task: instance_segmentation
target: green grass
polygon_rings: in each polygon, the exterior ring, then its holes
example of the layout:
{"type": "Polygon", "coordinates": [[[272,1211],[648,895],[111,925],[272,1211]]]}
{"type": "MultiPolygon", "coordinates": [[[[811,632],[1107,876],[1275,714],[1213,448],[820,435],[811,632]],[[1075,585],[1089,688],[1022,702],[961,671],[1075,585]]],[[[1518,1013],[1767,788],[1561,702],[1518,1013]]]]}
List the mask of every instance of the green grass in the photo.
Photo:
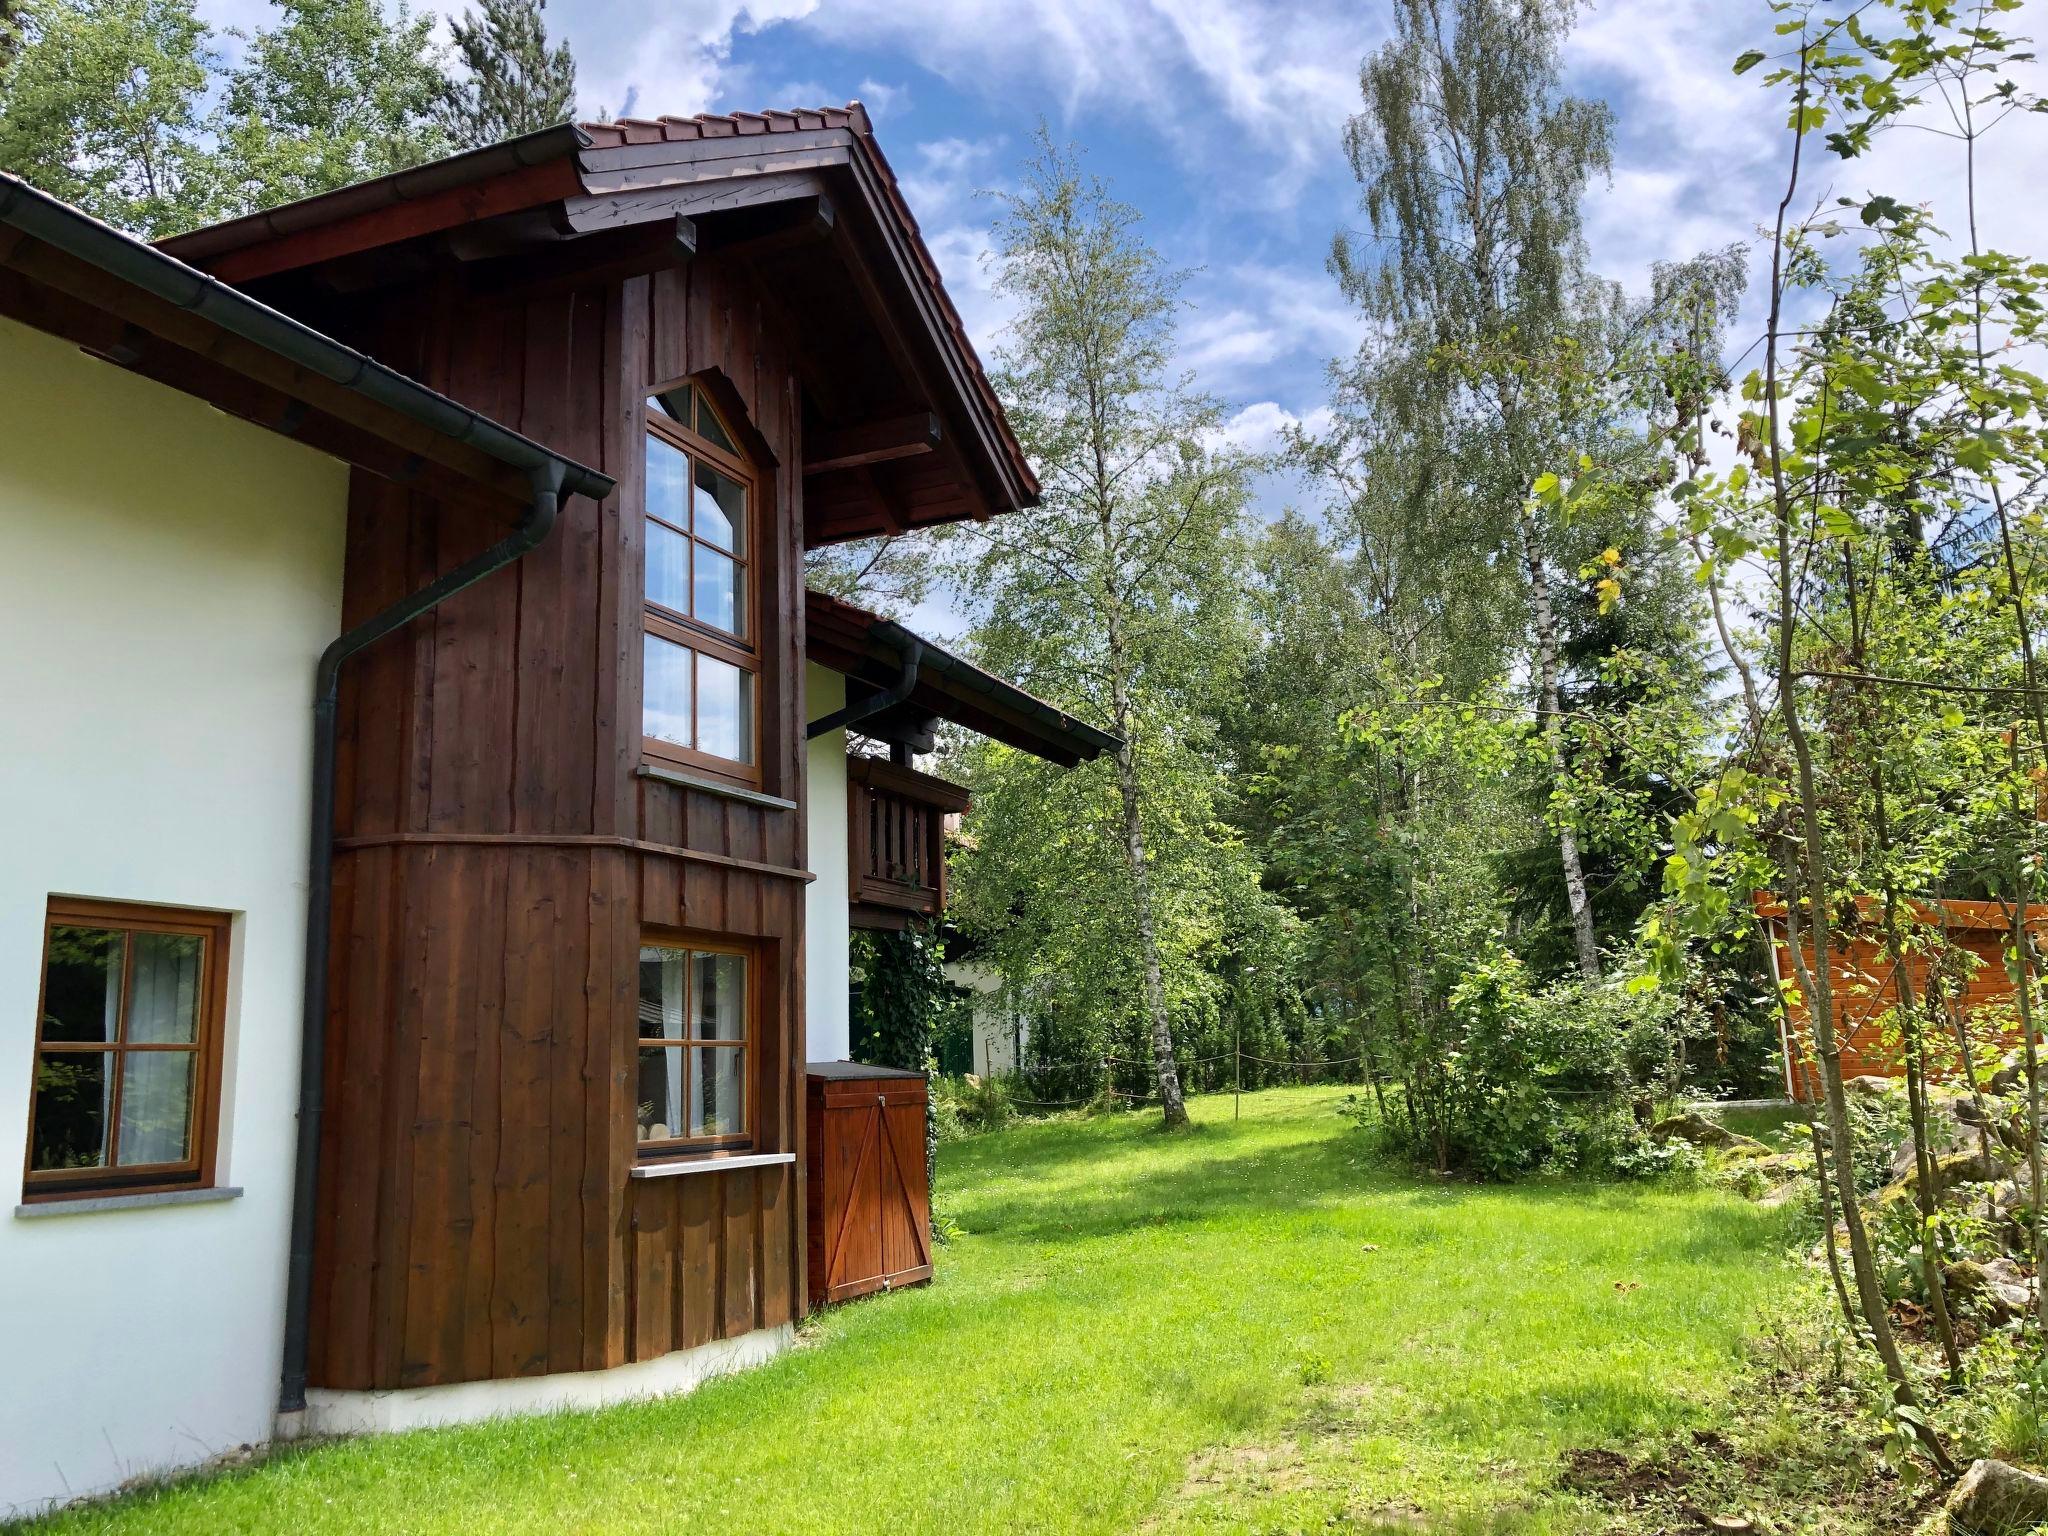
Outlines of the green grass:
{"type": "Polygon", "coordinates": [[[1795,1128],[1803,1133],[1807,1122],[1807,1111],[1802,1107],[1788,1105],[1763,1108],[1734,1108],[1710,1110],[1710,1114],[1730,1131],[1776,1145],[1780,1143],[1786,1130],[1795,1128]]]}
{"type": "Polygon", "coordinates": [[[1332,1108],[1341,1090],[1300,1088],[1249,1096],[1235,1125],[1228,1095],[1197,1101],[1195,1133],[1166,1139],[1142,1116],[1030,1125],[945,1148],[939,1180],[962,1234],[941,1252],[935,1285],[834,1310],[779,1362],[669,1402],[314,1447],[49,1520],[35,1533],[189,1533],[796,1532],[1418,1531],[1561,1532],[1600,1528],[1593,1509],[1551,1489],[1561,1453],[1576,1446],[1637,1444],[1711,1422],[1765,1301],[1785,1285],[1786,1217],[1711,1191],[1535,1183],[1505,1189],[1444,1185],[1377,1162],[1332,1108]]]}

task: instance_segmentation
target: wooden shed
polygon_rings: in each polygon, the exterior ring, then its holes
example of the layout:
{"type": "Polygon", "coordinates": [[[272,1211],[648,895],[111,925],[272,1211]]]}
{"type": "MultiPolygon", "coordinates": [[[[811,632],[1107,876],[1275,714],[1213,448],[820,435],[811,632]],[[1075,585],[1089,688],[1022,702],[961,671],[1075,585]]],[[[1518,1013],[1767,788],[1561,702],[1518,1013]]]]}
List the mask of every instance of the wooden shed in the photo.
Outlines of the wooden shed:
{"type": "MultiPolygon", "coordinates": [[[[1887,1042],[1886,1019],[1898,1005],[1900,976],[1875,927],[1879,915],[1871,908],[1862,931],[1838,935],[1829,952],[1829,975],[1844,1076],[1903,1076],[1895,1037],[1887,1042]]],[[[1947,944],[1977,962],[1967,979],[1947,984],[1982,1061],[2018,1042],[2007,1021],[2014,993],[2004,956],[2009,927],[2005,908],[1992,901],[1944,900],[1915,905],[1916,920],[1939,929],[1947,944]]],[[[1815,1102],[1819,1095],[1819,1074],[1813,1063],[1809,1017],[1798,963],[1787,944],[1784,902],[1760,893],[1756,908],[1765,925],[1775,974],[1790,985],[1790,1029],[1781,1022],[1786,1091],[1795,1101],[1815,1102]]],[[[1904,960],[1906,980],[1914,997],[1926,999],[1931,977],[1928,957],[1914,953],[1904,960]]],[[[2048,933],[2048,909],[2033,909],[2027,924],[2038,940],[2048,933]]]]}

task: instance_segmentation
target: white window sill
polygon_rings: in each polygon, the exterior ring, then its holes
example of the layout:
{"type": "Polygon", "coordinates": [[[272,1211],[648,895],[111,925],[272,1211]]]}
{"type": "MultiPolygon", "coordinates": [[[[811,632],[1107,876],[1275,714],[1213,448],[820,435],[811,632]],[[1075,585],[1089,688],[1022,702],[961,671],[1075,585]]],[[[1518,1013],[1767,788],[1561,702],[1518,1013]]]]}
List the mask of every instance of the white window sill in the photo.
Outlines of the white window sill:
{"type": "Polygon", "coordinates": [[[795,1163],[795,1156],[791,1151],[691,1158],[685,1157],[662,1162],[639,1164],[631,1169],[630,1177],[634,1179],[649,1179],[795,1163]]]}
{"type": "Polygon", "coordinates": [[[242,1198],[243,1191],[240,1187],[221,1186],[128,1194],[114,1193],[70,1199],[54,1199],[18,1205],[14,1211],[15,1220],[36,1219],[165,1206],[218,1203],[242,1198]]]}
{"type": "Polygon", "coordinates": [[[799,809],[797,801],[737,785],[729,784],[709,776],[653,762],[644,762],[635,769],[637,776],[690,788],[742,802],[773,809],[793,811],[799,809]]]}

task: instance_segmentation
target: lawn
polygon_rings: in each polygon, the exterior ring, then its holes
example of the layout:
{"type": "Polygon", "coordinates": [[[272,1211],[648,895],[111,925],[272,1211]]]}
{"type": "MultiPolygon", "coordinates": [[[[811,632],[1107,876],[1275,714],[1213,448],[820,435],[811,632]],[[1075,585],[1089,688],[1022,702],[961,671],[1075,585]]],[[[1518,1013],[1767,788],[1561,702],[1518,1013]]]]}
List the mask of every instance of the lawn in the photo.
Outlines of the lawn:
{"type": "Polygon", "coordinates": [[[959,1225],[932,1287],[836,1309],[777,1363],[668,1402],[311,1448],[35,1525],[34,1533],[197,1533],[786,1532],[1467,1531],[1564,1532],[1600,1528],[1594,1509],[1554,1486],[1562,1454],[1576,1447],[1641,1445],[1713,1421],[1764,1305],[1791,1281],[1782,1260],[1789,1218],[1704,1189],[1448,1186],[1378,1162],[1332,1109],[1342,1090],[1298,1088],[1248,1096],[1236,1123],[1228,1095],[1196,1101],[1194,1133],[1168,1140],[1143,1116],[1031,1125],[945,1148],[939,1173],[945,1208],[959,1225]]]}

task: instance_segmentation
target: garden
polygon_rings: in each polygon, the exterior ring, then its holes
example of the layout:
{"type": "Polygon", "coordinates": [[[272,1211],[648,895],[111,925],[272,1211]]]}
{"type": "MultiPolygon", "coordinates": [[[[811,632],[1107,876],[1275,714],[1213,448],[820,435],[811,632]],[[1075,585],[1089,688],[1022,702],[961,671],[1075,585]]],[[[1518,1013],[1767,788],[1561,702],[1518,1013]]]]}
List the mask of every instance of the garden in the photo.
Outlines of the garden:
{"type": "Polygon", "coordinates": [[[1814,1273],[1791,1261],[1799,1214],[1756,1205],[1701,1181],[1464,1183],[1413,1172],[1339,1114],[1353,1088],[1324,1086],[1191,1100],[1193,1133],[1169,1139],[1138,1114],[1069,1115],[948,1142],[939,1155],[945,1242],[933,1286],[828,1310],[783,1359],[672,1401],[309,1447],[25,1527],[36,1536],[267,1532],[654,1532],[714,1525],[766,1532],[838,1532],[882,1523],[898,1532],[1355,1531],[1665,1531],[1690,1508],[1728,1517],[1805,1509],[1824,1531],[1890,1530],[1899,1488],[1872,1456],[1815,1446],[1814,1425],[1840,1422],[1856,1359],[1798,1343],[1824,1299],[1814,1273]]]}

